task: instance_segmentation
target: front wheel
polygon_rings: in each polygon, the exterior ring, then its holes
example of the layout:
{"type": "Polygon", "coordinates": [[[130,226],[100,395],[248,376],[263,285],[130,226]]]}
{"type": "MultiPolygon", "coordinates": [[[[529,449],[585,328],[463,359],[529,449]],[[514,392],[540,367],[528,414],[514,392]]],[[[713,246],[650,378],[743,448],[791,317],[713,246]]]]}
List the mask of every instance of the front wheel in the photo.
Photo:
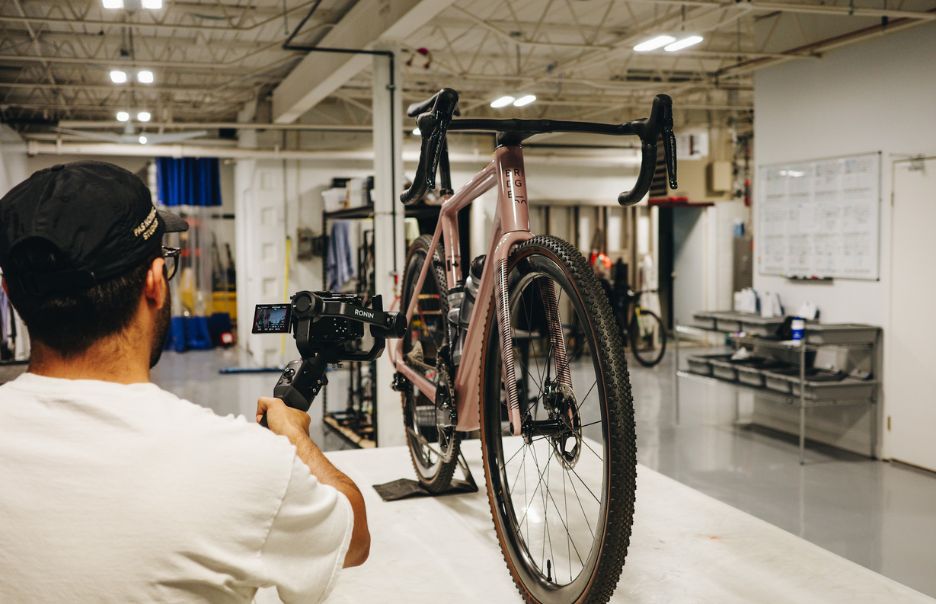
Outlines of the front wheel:
{"type": "Polygon", "coordinates": [[[632,351],[638,363],[645,367],[652,367],[656,365],[662,360],[666,347],[666,334],[661,318],[651,311],[637,307],[628,328],[628,334],[632,351]]]}
{"type": "Polygon", "coordinates": [[[636,482],[636,446],[632,394],[620,334],[606,297],[581,253],[562,240],[540,235],[516,247],[505,265],[508,295],[500,308],[508,308],[509,330],[497,325],[498,303],[492,302],[488,313],[482,362],[481,440],[489,501],[498,539],[512,578],[526,601],[549,603],[607,602],[615,588],[625,561],[633,518],[636,482]],[[516,377],[519,413],[511,411],[502,376],[505,369],[516,377]],[[583,356],[574,359],[562,326],[577,325],[583,356]],[[501,333],[509,334],[513,351],[513,371],[502,362],[501,333]],[[520,417],[521,436],[513,436],[511,420],[520,417]]]}

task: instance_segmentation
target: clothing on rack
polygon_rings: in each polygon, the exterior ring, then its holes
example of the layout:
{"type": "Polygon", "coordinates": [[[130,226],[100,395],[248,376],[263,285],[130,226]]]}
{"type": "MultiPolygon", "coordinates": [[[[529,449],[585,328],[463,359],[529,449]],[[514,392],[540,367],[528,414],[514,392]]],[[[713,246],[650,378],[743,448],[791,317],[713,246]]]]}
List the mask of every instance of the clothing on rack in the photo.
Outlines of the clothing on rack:
{"type": "Polygon", "coordinates": [[[345,284],[356,276],[350,237],[350,225],[348,221],[337,221],[333,223],[327,251],[326,273],[328,289],[333,290],[341,289],[345,284]]]}

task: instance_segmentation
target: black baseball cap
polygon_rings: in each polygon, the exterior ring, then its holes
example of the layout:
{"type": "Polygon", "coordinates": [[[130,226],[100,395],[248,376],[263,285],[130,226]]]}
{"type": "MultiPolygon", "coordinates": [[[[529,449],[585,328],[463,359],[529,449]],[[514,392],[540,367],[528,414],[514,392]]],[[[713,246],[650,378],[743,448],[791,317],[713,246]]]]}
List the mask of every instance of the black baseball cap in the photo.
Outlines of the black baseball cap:
{"type": "Polygon", "coordinates": [[[154,206],[150,190],[135,174],[113,164],[95,161],[80,161],[53,166],[36,172],[0,199],[0,266],[8,276],[17,279],[27,291],[39,296],[84,289],[127,272],[159,254],[164,233],[185,231],[189,227],[183,218],[154,206]],[[10,273],[10,261],[16,257],[22,243],[39,240],[53,247],[63,262],[52,272],[10,273]]]}

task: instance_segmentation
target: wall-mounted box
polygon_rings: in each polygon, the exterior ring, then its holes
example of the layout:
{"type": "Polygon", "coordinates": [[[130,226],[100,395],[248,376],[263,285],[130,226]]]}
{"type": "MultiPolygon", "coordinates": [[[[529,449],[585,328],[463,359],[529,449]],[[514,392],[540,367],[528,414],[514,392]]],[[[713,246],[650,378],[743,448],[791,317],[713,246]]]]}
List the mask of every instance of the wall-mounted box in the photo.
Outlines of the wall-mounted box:
{"type": "Polygon", "coordinates": [[[730,161],[713,161],[708,165],[709,189],[714,192],[726,192],[732,190],[732,165],[730,161]]]}

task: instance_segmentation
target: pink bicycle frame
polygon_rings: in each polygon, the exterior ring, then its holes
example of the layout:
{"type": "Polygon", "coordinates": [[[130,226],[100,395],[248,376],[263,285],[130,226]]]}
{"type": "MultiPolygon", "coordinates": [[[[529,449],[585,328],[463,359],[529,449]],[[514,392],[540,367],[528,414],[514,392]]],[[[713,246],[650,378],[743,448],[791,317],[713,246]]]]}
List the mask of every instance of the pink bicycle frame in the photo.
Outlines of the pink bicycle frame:
{"type": "MultiPolygon", "coordinates": [[[[479,429],[479,402],[481,398],[481,381],[480,370],[485,323],[495,291],[499,269],[507,259],[514,246],[532,237],[529,225],[528,205],[522,148],[518,145],[497,147],[491,162],[458,191],[443,201],[440,210],[439,221],[433,236],[427,258],[432,258],[441,238],[444,242],[447,289],[455,286],[461,275],[461,258],[457,217],[457,213],[494,187],[498,186],[498,196],[493,235],[463,345],[462,361],[454,378],[457,418],[456,430],[471,431],[479,429]]],[[[402,338],[391,350],[392,361],[398,371],[419,391],[435,403],[436,386],[404,361],[402,338]]],[[[414,292],[421,292],[431,262],[425,261],[417,280],[414,292]]],[[[418,295],[413,295],[406,312],[407,321],[411,320],[418,303],[418,295]]],[[[511,422],[515,433],[520,433],[519,411],[512,409],[511,422]]],[[[497,316],[499,327],[502,318],[497,316]]]]}

